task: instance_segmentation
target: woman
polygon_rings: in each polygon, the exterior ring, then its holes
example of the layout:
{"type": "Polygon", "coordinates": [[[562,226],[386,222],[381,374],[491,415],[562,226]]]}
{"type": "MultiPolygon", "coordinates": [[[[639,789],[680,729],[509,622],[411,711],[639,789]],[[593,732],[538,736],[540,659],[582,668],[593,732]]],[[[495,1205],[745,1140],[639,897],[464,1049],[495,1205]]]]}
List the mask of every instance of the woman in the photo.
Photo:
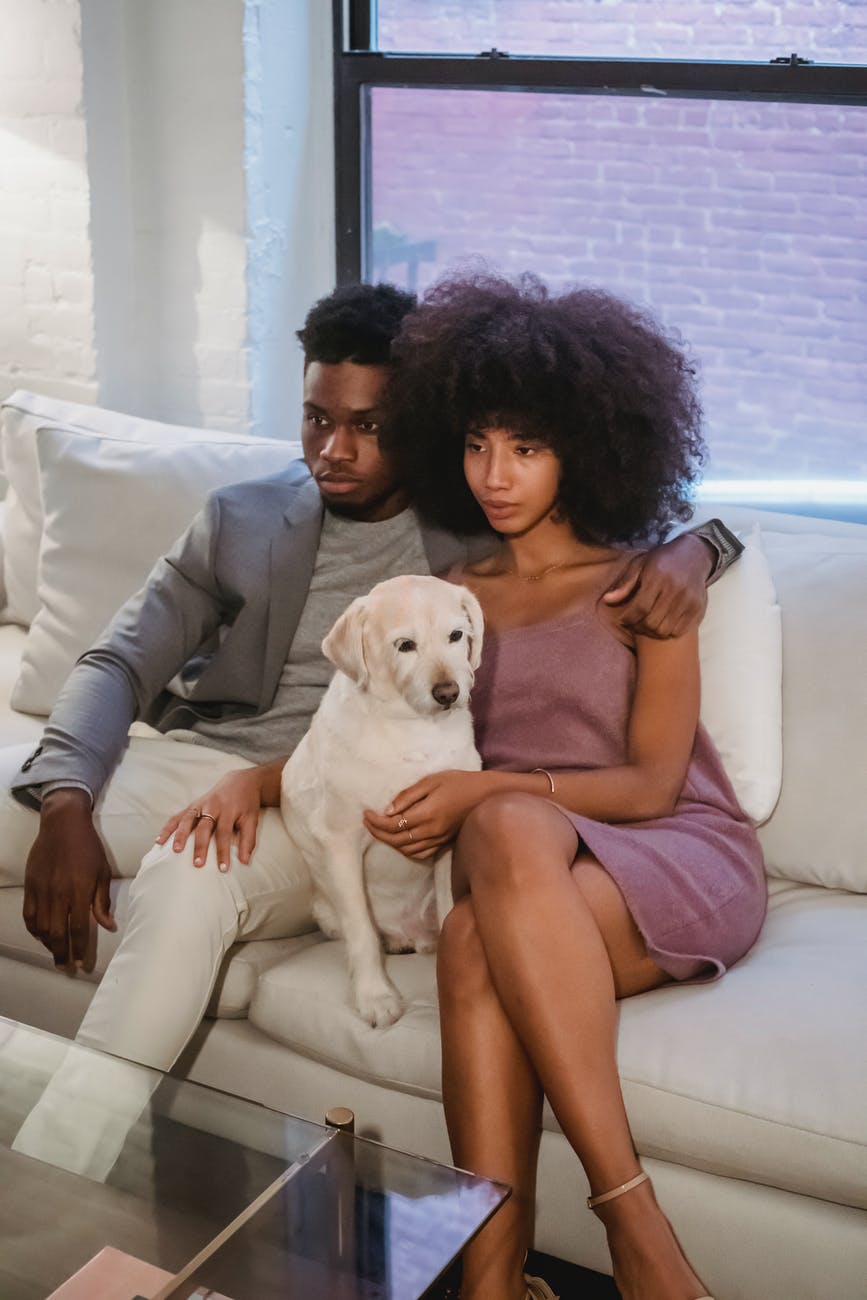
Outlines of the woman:
{"type": "Polygon", "coordinates": [[[689,1265],[637,1162],[621,1096],[615,1058],[616,1000],[678,980],[716,978],[752,945],[764,918],[766,895],[761,851],[710,741],[699,724],[699,669],[696,631],[666,641],[627,635],[600,599],[629,550],[690,513],[684,496],[703,455],[691,370],[681,352],[642,314],[601,292],[582,291],[551,298],[537,281],[478,277],[442,282],[406,320],[399,338],[391,436],[410,481],[423,485],[418,506],[436,522],[468,530],[489,524],[502,538],[495,555],[448,576],[471,587],[486,613],[486,641],[472,699],[478,742],[486,771],[435,775],[398,794],[384,814],[369,814],[368,827],[386,843],[423,857],[455,837],[455,904],[441,935],[438,963],[445,1110],[456,1164],[511,1183],[515,1196],[464,1254],[462,1297],[515,1300],[551,1294],[544,1283],[522,1275],[530,1235],[543,1094],[584,1166],[624,1300],[694,1300],[706,1290],[689,1265]]]}

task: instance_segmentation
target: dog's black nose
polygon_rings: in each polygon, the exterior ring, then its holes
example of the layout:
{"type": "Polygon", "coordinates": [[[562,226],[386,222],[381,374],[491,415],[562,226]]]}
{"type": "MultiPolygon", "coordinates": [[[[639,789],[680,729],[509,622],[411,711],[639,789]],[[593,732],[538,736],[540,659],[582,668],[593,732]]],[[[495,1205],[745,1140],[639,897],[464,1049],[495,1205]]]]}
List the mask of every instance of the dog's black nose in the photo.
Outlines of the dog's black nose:
{"type": "Polygon", "coordinates": [[[432,688],[432,694],[437,703],[446,708],[450,707],[457,701],[459,694],[459,686],[453,681],[442,681],[435,684],[432,688]]]}

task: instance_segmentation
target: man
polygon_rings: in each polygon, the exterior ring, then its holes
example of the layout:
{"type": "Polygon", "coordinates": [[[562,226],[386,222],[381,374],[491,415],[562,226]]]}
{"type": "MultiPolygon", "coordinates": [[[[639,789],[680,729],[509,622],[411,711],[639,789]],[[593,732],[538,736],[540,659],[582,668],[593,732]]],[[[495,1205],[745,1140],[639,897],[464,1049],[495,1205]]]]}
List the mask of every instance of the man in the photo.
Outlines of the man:
{"type": "MultiPolygon", "coordinates": [[[[235,940],[287,936],[312,928],[309,879],[275,809],[264,810],[250,861],[230,871],[227,834],[197,870],[195,835],[179,855],[169,840],[147,851],[167,813],[188,803],[187,834],[196,820],[213,821],[193,801],[228,771],[268,761],[275,772],[304,733],[332,672],[320,651],[321,637],[351,600],[392,575],[443,571],[467,554],[462,540],[424,526],[410,507],[410,485],[401,483],[377,440],[391,341],[415,300],[390,286],[359,286],[337,290],[314,306],[299,334],[305,355],[303,460],[273,478],[219,490],[74,670],[48,722],[42,742],[12,783],[14,796],[39,813],[39,827],[26,865],[24,917],[28,930],[50,950],[59,969],[87,963],[92,919],[111,930],[110,875],[134,876],[127,929],[78,1033],[82,1043],[168,1070],[203,1016],[223,956],[235,940]],[[129,726],[138,717],[163,734],[127,740],[129,726]]],[[[655,635],[670,635],[704,611],[704,585],[735,554],[717,534],[677,538],[628,571],[608,599],[620,607],[623,620],[655,635]]]]}

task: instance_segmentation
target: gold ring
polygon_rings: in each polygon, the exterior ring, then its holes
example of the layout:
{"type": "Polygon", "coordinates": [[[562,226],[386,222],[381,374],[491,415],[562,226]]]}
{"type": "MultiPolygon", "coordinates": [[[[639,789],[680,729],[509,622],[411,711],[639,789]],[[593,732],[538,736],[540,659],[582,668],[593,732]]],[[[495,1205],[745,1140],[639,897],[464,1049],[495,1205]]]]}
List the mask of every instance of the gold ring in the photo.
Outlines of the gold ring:
{"type": "Polygon", "coordinates": [[[211,821],[216,825],[217,819],[212,815],[205,812],[201,812],[199,819],[202,820],[207,819],[211,821]]]}
{"type": "Polygon", "coordinates": [[[408,824],[406,817],[401,816],[398,821],[398,829],[402,830],[406,828],[408,824]]]}
{"type": "Polygon", "coordinates": [[[412,843],[413,840],[413,835],[412,830],[408,830],[409,839],[412,843]]]}

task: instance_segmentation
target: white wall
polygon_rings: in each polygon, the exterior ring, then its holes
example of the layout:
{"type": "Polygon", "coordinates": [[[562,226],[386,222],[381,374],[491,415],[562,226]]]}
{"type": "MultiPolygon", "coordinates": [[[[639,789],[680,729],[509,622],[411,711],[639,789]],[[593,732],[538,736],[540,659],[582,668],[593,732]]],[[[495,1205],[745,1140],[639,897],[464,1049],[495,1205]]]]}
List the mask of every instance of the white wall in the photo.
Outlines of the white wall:
{"type": "Polygon", "coordinates": [[[334,286],[335,254],[331,5],[324,0],[247,0],[245,19],[247,142],[245,161],[248,201],[248,250],[247,283],[253,431],[270,436],[297,436],[303,360],[295,335],[310,305],[334,286]]]}
{"type": "Polygon", "coordinates": [[[82,0],[84,73],[92,199],[100,401],[156,418],[232,429],[247,427],[249,401],[246,359],[245,212],[242,0],[82,0]]]}
{"type": "Polygon", "coordinates": [[[311,302],[334,284],[330,4],[316,0],[0,0],[0,399],[20,385],[177,422],[295,436],[300,392],[300,358],[294,334],[311,302]]]}
{"type": "Polygon", "coordinates": [[[83,81],[78,0],[0,0],[0,400],[17,387],[31,387],[51,395],[88,402],[96,400],[98,391],[93,314],[94,282],[89,231],[89,183],[86,158],[86,127],[82,96],[83,81]]]}

